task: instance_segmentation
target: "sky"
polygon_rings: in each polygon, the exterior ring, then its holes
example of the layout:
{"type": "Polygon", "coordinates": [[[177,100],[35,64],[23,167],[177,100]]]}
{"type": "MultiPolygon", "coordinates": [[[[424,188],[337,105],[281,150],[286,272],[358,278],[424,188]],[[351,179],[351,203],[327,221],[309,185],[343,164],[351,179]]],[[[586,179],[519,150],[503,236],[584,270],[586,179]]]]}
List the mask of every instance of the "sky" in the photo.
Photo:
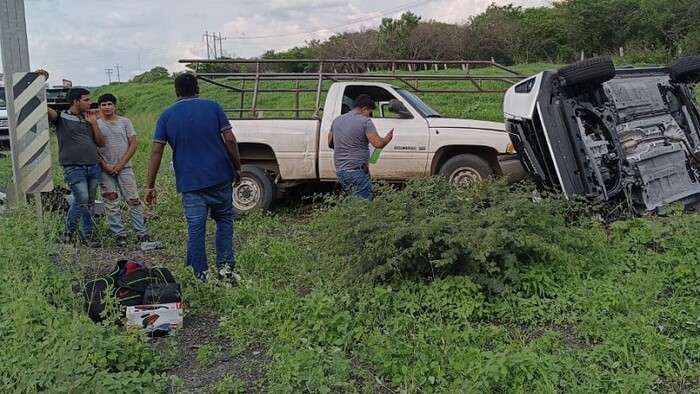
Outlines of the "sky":
{"type": "Polygon", "coordinates": [[[50,73],[49,85],[59,85],[64,78],[73,81],[74,85],[97,86],[116,81],[127,81],[134,76],[160,65],[172,71],[184,70],[184,65],[178,63],[178,59],[207,58],[206,32],[224,38],[217,42],[217,56],[220,46],[225,56],[256,57],[268,50],[283,51],[313,39],[324,40],[337,33],[377,28],[384,17],[399,18],[402,13],[411,11],[426,21],[431,20],[452,23],[461,23],[482,12],[492,3],[500,5],[512,4],[525,7],[550,5],[551,0],[273,0],[115,0],[93,0],[87,1],[65,0],[24,0],[30,62],[31,68],[46,68],[50,73]]]}

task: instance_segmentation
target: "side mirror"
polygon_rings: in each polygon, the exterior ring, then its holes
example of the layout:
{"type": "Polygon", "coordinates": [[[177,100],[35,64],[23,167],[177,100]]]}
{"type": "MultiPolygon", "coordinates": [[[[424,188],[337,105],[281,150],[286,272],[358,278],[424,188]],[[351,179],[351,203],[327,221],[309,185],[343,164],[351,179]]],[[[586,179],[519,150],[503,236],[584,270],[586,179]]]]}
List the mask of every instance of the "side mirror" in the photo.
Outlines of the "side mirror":
{"type": "Polygon", "coordinates": [[[392,112],[398,114],[401,119],[409,119],[413,118],[412,114],[408,110],[404,104],[404,103],[397,99],[390,99],[388,105],[388,109],[392,112]]]}

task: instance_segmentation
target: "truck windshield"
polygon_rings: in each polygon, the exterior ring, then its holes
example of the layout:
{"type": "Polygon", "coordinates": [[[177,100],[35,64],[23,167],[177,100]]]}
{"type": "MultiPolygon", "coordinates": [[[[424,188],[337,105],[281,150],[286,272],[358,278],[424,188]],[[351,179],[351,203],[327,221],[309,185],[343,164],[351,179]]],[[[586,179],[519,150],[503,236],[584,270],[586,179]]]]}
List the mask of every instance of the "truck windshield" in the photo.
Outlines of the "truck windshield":
{"type": "Polygon", "coordinates": [[[442,116],[419,98],[412,93],[406,90],[402,89],[396,89],[396,91],[418,111],[424,118],[435,117],[442,117],[442,116]]]}
{"type": "Polygon", "coordinates": [[[6,106],[5,89],[2,87],[0,87],[0,108],[5,108],[6,106]]]}

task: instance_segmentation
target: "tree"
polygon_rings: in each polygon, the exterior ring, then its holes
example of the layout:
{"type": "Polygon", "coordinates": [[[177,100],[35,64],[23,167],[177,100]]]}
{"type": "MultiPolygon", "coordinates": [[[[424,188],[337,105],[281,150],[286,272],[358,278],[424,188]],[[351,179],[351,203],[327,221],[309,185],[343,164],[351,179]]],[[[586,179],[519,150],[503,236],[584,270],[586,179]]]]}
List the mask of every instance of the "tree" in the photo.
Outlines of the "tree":
{"type": "Polygon", "coordinates": [[[462,42],[464,29],[457,25],[431,21],[425,23],[419,23],[411,32],[407,40],[408,59],[427,60],[456,60],[461,57],[463,50],[463,46],[462,42]]]}
{"type": "Polygon", "coordinates": [[[132,82],[142,83],[146,83],[164,79],[169,79],[170,75],[169,71],[164,67],[160,66],[156,66],[150,70],[138,75],[133,77],[132,82]]]}
{"type": "Polygon", "coordinates": [[[411,12],[405,12],[399,19],[383,18],[378,33],[378,39],[379,51],[391,59],[410,59],[409,55],[408,40],[413,30],[419,23],[421,18],[411,12]]]}

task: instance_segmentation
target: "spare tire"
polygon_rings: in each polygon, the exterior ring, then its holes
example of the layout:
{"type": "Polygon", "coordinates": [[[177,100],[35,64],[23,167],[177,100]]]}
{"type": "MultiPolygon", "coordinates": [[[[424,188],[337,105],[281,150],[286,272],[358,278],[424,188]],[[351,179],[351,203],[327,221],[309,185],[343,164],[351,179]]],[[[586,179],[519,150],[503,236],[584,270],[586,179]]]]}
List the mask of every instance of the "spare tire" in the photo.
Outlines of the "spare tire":
{"type": "Polygon", "coordinates": [[[610,58],[604,57],[597,57],[583,60],[563,67],[558,70],[559,76],[564,80],[566,87],[571,87],[583,85],[598,85],[615,77],[616,73],[614,64],[610,58]]]}
{"type": "Polygon", "coordinates": [[[700,81],[700,56],[687,56],[669,63],[666,67],[673,82],[686,82],[695,83],[700,81]]]}

